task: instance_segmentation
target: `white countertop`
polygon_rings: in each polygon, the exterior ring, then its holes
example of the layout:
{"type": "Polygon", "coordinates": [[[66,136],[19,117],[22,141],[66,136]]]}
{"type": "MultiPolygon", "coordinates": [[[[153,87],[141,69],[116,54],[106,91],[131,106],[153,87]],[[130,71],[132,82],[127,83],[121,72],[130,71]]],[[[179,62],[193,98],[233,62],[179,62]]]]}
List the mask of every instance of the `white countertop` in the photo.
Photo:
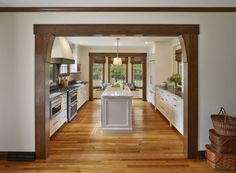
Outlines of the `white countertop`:
{"type": "Polygon", "coordinates": [[[109,88],[108,86],[102,94],[101,97],[110,97],[114,98],[125,97],[133,97],[133,95],[129,88],[130,87],[125,86],[125,87],[124,91],[121,87],[113,87],[109,86],[109,88]]]}

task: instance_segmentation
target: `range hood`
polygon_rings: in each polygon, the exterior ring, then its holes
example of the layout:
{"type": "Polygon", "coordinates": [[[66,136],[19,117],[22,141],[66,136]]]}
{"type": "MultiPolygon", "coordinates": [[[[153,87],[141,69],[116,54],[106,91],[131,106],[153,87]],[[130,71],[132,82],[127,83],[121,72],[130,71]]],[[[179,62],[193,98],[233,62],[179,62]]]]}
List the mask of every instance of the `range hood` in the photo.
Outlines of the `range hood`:
{"type": "Polygon", "coordinates": [[[53,44],[51,55],[51,60],[50,62],[54,64],[74,64],[75,62],[75,60],[73,58],[71,49],[69,44],[66,38],[64,37],[56,37],[53,44]]]}

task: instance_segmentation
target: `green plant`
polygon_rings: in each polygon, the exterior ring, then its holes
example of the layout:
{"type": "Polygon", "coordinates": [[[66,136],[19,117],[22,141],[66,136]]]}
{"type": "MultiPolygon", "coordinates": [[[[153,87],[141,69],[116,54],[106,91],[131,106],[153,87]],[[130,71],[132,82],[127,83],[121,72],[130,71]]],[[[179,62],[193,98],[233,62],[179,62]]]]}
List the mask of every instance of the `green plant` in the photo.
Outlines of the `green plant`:
{"type": "Polygon", "coordinates": [[[174,85],[180,84],[181,86],[181,78],[180,74],[176,73],[178,74],[174,74],[168,78],[169,83],[170,82],[174,82],[176,84],[174,85]]]}

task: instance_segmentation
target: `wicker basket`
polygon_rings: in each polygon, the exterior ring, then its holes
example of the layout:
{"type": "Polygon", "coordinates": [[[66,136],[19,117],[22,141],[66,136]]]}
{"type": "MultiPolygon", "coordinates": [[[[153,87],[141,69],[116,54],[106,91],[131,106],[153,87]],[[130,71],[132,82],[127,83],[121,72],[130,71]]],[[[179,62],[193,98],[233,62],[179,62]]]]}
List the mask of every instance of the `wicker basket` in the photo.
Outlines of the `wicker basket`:
{"type": "Polygon", "coordinates": [[[206,154],[207,162],[212,168],[220,170],[236,170],[236,154],[225,154],[217,153],[211,145],[206,145],[206,154]]]}
{"type": "Polygon", "coordinates": [[[216,133],[214,129],[210,129],[209,132],[209,137],[212,145],[218,154],[219,153],[236,153],[236,135],[235,137],[233,136],[234,137],[228,136],[223,136],[216,133]]]}
{"type": "Polygon", "coordinates": [[[226,113],[225,109],[221,107],[220,112],[217,114],[210,115],[213,123],[214,128],[216,132],[217,133],[224,136],[236,136],[236,118],[230,116],[226,113]]]}

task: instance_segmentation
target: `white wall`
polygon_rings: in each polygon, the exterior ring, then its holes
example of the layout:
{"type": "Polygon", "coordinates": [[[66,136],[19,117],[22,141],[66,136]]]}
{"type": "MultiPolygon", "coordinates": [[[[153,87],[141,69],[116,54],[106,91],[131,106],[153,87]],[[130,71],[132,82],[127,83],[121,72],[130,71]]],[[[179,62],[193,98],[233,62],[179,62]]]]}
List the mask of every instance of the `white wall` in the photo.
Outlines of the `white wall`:
{"type": "Polygon", "coordinates": [[[1,37],[0,41],[1,67],[10,73],[1,73],[1,88],[0,92],[1,100],[0,151],[4,150],[13,151],[35,151],[35,146],[34,135],[35,131],[34,126],[34,45],[33,24],[40,24],[53,23],[58,24],[62,23],[66,24],[81,23],[100,23],[135,24],[139,23],[146,24],[200,24],[199,47],[199,150],[205,149],[204,144],[209,143],[208,136],[208,129],[212,127],[210,119],[210,114],[218,111],[219,106],[225,106],[229,113],[236,112],[236,82],[235,78],[236,54],[235,44],[236,36],[236,13],[140,13],[85,13],[46,13],[0,13],[0,22],[1,37]],[[11,102],[15,103],[12,108],[11,102]]]}
{"type": "Polygon", "coordinates": [[[7,150],[10,148],[17,148],[18,142],[16,138],[12,138],[11,133],[6,133],[8,132],[22,130],[18,128],[21,125],[15,124],[13,126],[12,122],[14,119],[18,120],[18,116],[15,114],[14,105],[16,103],[14,97],[17,92],[14,87],[16,83],[13,79],[17,76],[15,68],[13,63],[15,58],[13,50],[14,45],[14,16],[11,14],[5,13],[7,14],[1,14],[0,17],[0,72],[0,126],[0,150],[3,151],[7,150]]]}
{"type": "Polygon", "coordinates": [[[164,81],[167,81],[167,78],[171,76],[172,72],[172,45],[170,41],[163,41],[161,42],[156,42],[156,63],[155,61],[156,67],[156,77],[155,84],[159,84],[164,81]]]}

